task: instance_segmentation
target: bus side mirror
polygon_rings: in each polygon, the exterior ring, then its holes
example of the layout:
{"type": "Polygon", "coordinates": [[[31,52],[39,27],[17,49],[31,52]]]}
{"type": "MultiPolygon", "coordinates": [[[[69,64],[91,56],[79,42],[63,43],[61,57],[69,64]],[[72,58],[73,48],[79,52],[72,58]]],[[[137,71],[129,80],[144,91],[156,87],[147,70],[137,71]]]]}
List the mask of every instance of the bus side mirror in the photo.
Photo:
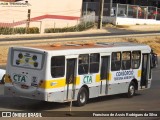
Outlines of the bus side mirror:
{"type": "Polygon", "coordinates": [[[151,68],[154,68],[158,66],[158,58],[157,54],[153,53],[151,55],[151,68]]]}

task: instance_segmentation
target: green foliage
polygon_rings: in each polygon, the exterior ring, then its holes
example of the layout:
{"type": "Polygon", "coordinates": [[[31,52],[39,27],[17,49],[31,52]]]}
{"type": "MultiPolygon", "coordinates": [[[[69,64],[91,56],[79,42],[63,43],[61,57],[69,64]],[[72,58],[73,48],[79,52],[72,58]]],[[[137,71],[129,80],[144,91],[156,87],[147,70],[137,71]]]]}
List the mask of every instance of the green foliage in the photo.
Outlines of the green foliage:
{"type": "MultiPolygon", "coordinates": [[[[94,27],[94,22],[82,22],[79,24],[71,27],[57,28],[47,28],[45,29],[45,33],[57,33],[70,32],[83,31],[91,28],[94,27]]],[[[41,31],[38,30],[40,29],[36,27],[32,27],[27,29],[24,27],[18,27],[14,28],[6,27],[0,27],[0,35],[4,35],[19,34],[37,34],[41,31]]]]}
{"type": "Polygon", "coordinates": [[[92,22],[83,22],[75,26],[62,28],[47,28],[45,29],[45,33],[57,33],[66,32],[70,32],[83,31],[91,28],[94,27],[94,23],[92,22]]]}
{"type": "Polygon", "coordinates": [[[26,28],[22,27],[18,27],[20,28],[14,28],[13,34],[25,34],[26,32],[26,28]]]}
{"type": "Polygon", "coordinates": [[[39,33],[39,28],[35,27],[30,28],[26,29],[26,33],[29,34],[34,34],[39,33]]]}
{"type": "Polygon", "coordinates": [[[28,34],[35,34],[39,33],[39,28],[35,27],[32,27],[27,29],[24,27],[11,28],[7,27],[0,27],[0,34],[5,35],[18,34],[23,34],[27,33],[28,34]]]}
{"type": "Polygon", "coordinates": [[[12,34],[13,28],[0,27],[0,34],[6,35],[11,34],[12,34]]]}

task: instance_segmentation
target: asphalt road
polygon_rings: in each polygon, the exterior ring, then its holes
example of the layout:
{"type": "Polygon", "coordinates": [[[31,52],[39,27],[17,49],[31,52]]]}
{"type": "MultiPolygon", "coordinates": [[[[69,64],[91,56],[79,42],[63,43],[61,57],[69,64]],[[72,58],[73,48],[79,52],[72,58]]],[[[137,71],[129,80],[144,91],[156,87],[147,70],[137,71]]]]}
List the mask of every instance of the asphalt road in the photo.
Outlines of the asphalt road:
{"type": "Polygon", "coordinates": [[[128,30],[120,29],[112,28],[110,28],[108,29],[107,30],[112,33],[96,33],[80,34],[70,34],[66,35],[65,33],[63,36],[63,32],[61,35],[47,34],[43,35],[39,34],[32,36],[17,36],[19,37],[15,36],[13,37],[12,35],[11,37],[9,36],[0,38],[0,42],[13,41],[23,41],[27,40],[27,41],[31,40],[35,40],[36,42],[36,40],[51,39],[56,39],[71,38],[79,38],[83,37],[83,38],[92,36],[93,37],[101,37],[112,36],[116,37],[116,36],[118,37],[122,35],[134,35],[132,34],[136,35],[151,34],[160,34],[160,31],[140,31],[128,30]]]}
{"type": "MultiPolygon", "coordinates": [[[[73,105],[72,110],[75,111],[160,111],[160,75],[159,77],[160,71],[160,66],[154,69],[153,70],[153,78],[151,88],[147,90],[139,91],[136,94],[133,98],[127,98],[123,95],[125,94],[117,95],[115,95],[102,97],[91,99],[87,102],[89,103],[82,107],[74,107],[73,105]]],[[[35,111],[39,112],[44,111],[69,111],[69,103],[51,103],[40,101],[22,98],[5,96],[3,95],[4,89],[4,85],[0,85],[0,111],[35,111]]],[[[152,118],[155,120],[159,120],[160,118],[152,118]]],[[[160,59],[159,58],[159,63],[160,63],[160,59]]]]}

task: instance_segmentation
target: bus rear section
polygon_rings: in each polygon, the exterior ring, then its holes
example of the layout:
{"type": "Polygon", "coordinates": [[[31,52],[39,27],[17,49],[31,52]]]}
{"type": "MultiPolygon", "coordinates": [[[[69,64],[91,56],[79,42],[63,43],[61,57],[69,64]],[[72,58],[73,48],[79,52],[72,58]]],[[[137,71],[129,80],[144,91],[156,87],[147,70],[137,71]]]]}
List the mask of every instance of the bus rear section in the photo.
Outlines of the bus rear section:
{"type": "Polygon", "coordinates": [[[8,62],[6,67],[5,84],[5,89],[4,91],[5,95],[14,96],[24,97],[27,98],[43,100],[47,100],[46,94],[44,94],[44,90],[39,87],[45,78],[45,66],[44,68],[45,62],[45,58],[47,53],[43,51],[39,50],[32,49],[26,48],[11,47],[9,50],[8,57],[8,62]]]}

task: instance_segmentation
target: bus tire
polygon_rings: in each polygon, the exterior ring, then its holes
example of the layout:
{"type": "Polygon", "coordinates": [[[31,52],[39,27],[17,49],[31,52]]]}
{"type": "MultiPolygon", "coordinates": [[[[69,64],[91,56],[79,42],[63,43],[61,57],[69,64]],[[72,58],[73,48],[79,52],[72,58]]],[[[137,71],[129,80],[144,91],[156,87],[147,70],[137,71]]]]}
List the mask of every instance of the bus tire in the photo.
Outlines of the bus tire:
{"type": "Polygon", "coordinates": [[[87,92],[86,88],[82,87],[79,91],[77,98],[77,102],[76,100],[74,104],[79,107],[82,106],[83,106],[87,103],[88,97],[88,90],[87,92]]]}
{"type": "Polygon", "coordinates": [[[128,93],[127,94],[128,98],[130,98],[134,96],[135,94],[135,83],[133,82],[132,81],[129,85],[128,89],[128,93]]]}

